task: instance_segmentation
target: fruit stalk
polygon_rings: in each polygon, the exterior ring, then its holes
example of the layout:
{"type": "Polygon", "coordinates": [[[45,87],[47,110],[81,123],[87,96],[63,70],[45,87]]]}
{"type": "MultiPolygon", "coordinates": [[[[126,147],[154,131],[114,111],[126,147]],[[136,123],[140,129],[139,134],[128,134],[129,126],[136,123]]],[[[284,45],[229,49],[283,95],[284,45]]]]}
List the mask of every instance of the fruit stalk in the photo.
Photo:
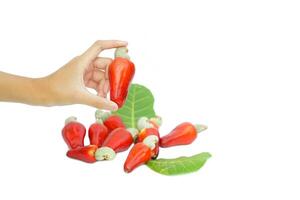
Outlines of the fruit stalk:
{"type": "Polygon", "coordinates": [[[140,129],[140,131],[145,128],[154,128],[159,129],[160,125],[161,127],[162,122],[162,118],[160,116],[156,116],[149,119],[148,117],[143,117],[139,118],[137,122],[137,127],[139,131],[140,129]]]}

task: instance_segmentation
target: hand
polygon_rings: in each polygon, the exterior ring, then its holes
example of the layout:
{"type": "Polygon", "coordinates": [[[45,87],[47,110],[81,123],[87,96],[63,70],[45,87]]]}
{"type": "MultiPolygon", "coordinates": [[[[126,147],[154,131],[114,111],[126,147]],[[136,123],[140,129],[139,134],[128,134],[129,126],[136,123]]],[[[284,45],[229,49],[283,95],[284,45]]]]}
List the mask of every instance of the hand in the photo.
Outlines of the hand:
{"type": "Polygon", "coordinates": [[[45,77],[43,81],[50,92],[50,100],[49,105],[84,104],[95,107],[99,109],[116,110],[118,109],[117,104],[105,98],[109,90],[109,83],[107,74],[107,70],[112,60],[109,58],[104,58],[98,57],[98,56],[102,50],[126,46],[127,42],[112,40],[97,41],[85,52],[81,55],[76,57],[57,71],[49,76],[45,77]],[[97,95],[90,93],[86,87],[96,90],[97,95]]]}

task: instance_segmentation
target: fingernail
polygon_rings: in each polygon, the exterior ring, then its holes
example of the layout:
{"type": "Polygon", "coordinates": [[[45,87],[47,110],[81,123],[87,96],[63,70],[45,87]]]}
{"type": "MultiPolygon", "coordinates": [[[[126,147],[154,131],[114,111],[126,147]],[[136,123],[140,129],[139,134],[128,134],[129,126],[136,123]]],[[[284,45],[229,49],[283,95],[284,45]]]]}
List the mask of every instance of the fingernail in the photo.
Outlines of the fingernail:
{"type": "Polygon", "coordinates": [[[118,110],[118,106],[115,102],[112,107],[113,112],[114,111],[117,111],[118,110]]]}
{"type": "Polygon", "coordinates": [[[123,45],[127,45],[129,43],[126,41],[118,41],[119,44],[123,45]]]}

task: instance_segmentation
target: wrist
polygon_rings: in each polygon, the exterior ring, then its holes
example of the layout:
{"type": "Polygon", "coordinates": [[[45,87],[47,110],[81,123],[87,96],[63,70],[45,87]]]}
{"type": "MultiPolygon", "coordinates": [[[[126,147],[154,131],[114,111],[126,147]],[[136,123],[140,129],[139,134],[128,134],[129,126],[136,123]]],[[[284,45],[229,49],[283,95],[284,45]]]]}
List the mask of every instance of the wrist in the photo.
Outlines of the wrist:
{"type": "Polygon", "coordinates": [[[54,89],[52,87],[51,81],[49,77],[44,77],[40,78],[33,78],[30,80],[32,88],[33,88],[33,93],[32,91],[33,99],[31,96],[31,99],[35,102],[31,102],[36,105],[47,106],[52,106],[56,102],[55,97],[56,96],[55,93],[54,89]]]}
{"type": "MultiPolygon", "coordinates": [[[[50,77],[36,78],[31,78],[14,75],[6,73],[0,72],[0,101],[13,102],[23,103],[32,105],[51,106],[59,101],[57,93],[59,93],[55,89],[53,82],[50,77]]],[[[55,87],[58,88],[60,87],[55,87]]]]}

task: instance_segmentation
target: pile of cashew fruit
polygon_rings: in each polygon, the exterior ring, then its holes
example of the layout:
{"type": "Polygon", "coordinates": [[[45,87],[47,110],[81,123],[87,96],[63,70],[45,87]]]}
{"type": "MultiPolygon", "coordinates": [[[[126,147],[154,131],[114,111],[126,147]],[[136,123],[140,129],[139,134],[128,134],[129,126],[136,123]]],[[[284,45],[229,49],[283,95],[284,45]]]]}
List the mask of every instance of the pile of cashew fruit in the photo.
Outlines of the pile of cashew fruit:
{"type": "MultiPolygon", "coordinates": [[[[150,163],[157,158],[161,148],[166,148],[181,145],[187,145],[193,143],[197,137],[199,133],[207,129],[206,125],[195,124],[188,122],[184,122],[178,125],[168,133],[161,137],[159,129],[162,123],[161,117],[155,115],[150,117],[141,115],[138,119],[132,118],[123,114],[123,117],[116,112],[112,113],[107,111],[97,110],[95,113],[95,121],[90,125],[88,129],[74,117],[70,117],[65,120],[65,124],[62,130],[62,135],[64,140],[68,147],[67,156],[74,159],[89,163],[94,163],[98,161],[113,160],[118,153],[130,150],[124,163],[123,167],[125,172],[130,173],[139,166],[150,163]],[[130,118],[134,125],[131,126],[124,122],[124,118],[130,118]],[[88,132],[89,144],[84,144],[86,134],[88,132]]],[[[108,73],[110,84],[110,99],[116,103],[121,110],[126,101],[128,96],[130,85],[135,73],[135,67],[127,54],[128,50],[125,47],[116,49],[115,58],[110,65],[108,69],[108,73]]],[[[191,157],[182,157],[173,160],[170,163],[176,164],[176,160],[181,165],[192,163],[194,169],[189,170],[187,166],[186,168],[177,170],[175,165],[173,172],[171,167],[170,174],[165,175],[184,173],[187,168],[189,173],[200,168],[210,156],[209,152],[191,157]]],[[[158,166],[168,165],[168,161],[164,159],[158,166]]],[[[155,162],[149,167],[159,172],[159,168],[155,167],[155,162]]],[[[145,100],[145,108],[151,102],[145,100]]]]}

